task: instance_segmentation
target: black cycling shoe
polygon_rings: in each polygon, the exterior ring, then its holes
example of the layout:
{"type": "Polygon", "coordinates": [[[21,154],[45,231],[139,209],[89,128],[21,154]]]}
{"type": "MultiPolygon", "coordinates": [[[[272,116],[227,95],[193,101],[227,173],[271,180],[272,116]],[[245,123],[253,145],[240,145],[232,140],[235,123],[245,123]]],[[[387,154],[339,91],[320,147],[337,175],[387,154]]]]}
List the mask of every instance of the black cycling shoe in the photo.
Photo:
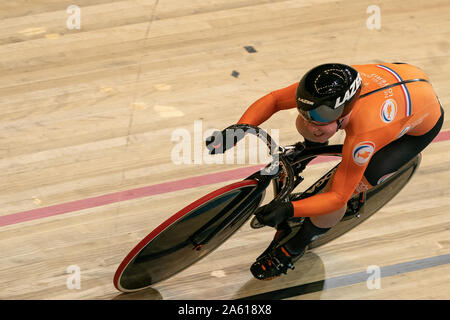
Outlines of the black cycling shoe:
{"type": "Polygon", "coordinates": [[[294,263],[304,254],[305,250],[301,253],[297,255],[293,255],[288,252],[283,246],[277,246],[270,251],[263,253],[251,267],[250,270],[253,275],[256,279],[263,280],[270,280],[279,276],[282,274],[286,274],[288,269],[294,269],[294,263]]]}

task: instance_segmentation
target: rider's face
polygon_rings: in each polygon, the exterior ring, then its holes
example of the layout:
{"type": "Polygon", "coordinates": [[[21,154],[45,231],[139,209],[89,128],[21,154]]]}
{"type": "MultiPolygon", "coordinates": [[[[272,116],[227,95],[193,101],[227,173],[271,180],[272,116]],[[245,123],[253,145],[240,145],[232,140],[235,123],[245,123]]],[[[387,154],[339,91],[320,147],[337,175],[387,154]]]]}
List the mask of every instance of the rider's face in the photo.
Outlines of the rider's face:
{"type": "Polygon", "coordinates": [[[296,121],[296,126],[299,133],[305,138],[311,141],[316,142],[325,142],[331,138],[335,134],[337,130],[337,125],[335,121],[327,124],[311,122],[306,120],[299,114],[296,121]]]}

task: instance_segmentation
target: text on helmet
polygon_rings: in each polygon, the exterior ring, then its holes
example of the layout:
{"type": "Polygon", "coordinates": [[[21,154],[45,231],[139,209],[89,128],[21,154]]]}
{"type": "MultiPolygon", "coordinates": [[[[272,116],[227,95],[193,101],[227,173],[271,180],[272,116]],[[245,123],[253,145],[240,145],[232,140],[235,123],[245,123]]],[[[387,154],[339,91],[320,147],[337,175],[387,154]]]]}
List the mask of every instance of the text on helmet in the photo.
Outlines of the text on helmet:
{"type": "Polygon", "coordinates": [[[355,94],[357,90],[360,86],[362,82],[362,80],[359,73],[358,73],[357,77],[353,82],[350,87],[346,92],[344,97],[342,101],[341,102],[341,97],[338,97],[335,104],[334,109],[338,108],[346,102],[350,100],[355,94]]]}

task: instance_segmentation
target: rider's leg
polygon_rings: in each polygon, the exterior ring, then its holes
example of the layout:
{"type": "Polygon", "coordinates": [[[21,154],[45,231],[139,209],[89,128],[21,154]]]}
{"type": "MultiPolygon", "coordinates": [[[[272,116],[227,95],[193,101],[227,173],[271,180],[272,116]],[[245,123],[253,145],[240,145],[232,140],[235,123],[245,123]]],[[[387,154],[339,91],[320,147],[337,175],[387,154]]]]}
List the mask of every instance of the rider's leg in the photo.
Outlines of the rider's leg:
{"type": "MultiPolygon", "coordinates": [[[[293,268],[293,263],[299,259],[306,250],[307,246],[319,236],[325,233],[333,226],[340,221],[346,210],[346,206],[336,211],[326,215],[318,216],[311,218],[305,218],[304,222],[297,233],[285,243],[280,246],[274,245],[272,252],[264,255],[253,264],[251,268],[253,274],[256,278],[266,280],[278,276],[282,273],[286,273],[287,268],[293,268]]],[[[421,135],[406,135],[392,142],[374,154],[370,161],[362,180],[354,192],[359,193],[367,190],[380,183],[387,177],[413,158],[429,145],[439,132],[443,123],[444,112],[441,107],[441,116],[434,126],[427,132],[421,135]]],[[[326,192],[331,186],[332,176],[327,185],[322,192],[326,192]]]]}
{"type": "Polygon", "coordinates": [[[444,111],[441,107],[441,116],[430,130],[421,135],[412,135],[406,134],[400,138],[394,141],[382,148],[373,155],[367,167],[364,175],[371,187],[374,186],[382,182],[421,152],[429,145],[438,134],[442,127],[444,116],[444,111]],[[389,162],[385,160],[389,158],[389,162]]]}
{"type": "MultiPolygon", "coordinates": [[[[255,278],[263,280],[269,280],[280,275],[287,272],[288,268],[294,269],[294,262],[301,258],[309,244],[317,237],[327,232],[331,227],[318,227],[326,225],[335,224],[339,221],[345,213],[345,208],[332,213],[325,219],[318,221],[316,226],[309,218],[305,218],[298,232],[290,239],[282,245],[278,245],[285,237],[282,230],[278,230],[270,246],[253,264],[250,269],[255,278]]],[[[332,175],[327,184],[321,192],[326,192],[331,187],[332,175]]]]}
{"type": "MultiPolygon", "coordinates": [[[[405,135],[384,147],[373,155],[365,172],[364,176],[354,192],[356,194],[365,191],[382,182],[394,173],[428,146],[438,134],[443,124],[444,112],[441,107],[441,116],[431,130],[420,136],[405,135]]],[[[324,233],[339,222],[346,212],[347,206],[345,206],[331,213],[304,219],[307,224],[299,230],[298,234],[291,239],[286,244],[286,248],[290,251],[294,253],[302,252],[311,241],[316,237],[324,233]]],[[[334,176],[334,173],[326,185],[322,192],[327,192],[331,187],[334,176]]]]}
{"type": "MultiPolygon", "coordinates": [[[[374,154],[368,165],[363,178],[355,190],[355,194],[365,191],[382,182],[394,173],[428,146],[438,134],[443,124],[444,112],[441,107],[441,116],[433,127],[427,132],[419,136],[405,135],[387,145],[374,154]]],[[[347,206],[328,214],[306,218],[303,225],[295,236],[290,239],[285,245],[287,251],[293,254],[298,254],[304,251],[309,244],[318,236],[322,235],[339,222],[346,212],[347,206]]],[[[330,189],[334,176],[333,174],[322,192],[326,192],[330,189]]]]}
{"type": "MultiPolygon", "coordinates": [[[[312,222],[309,218],[305,218],[299,231],[294,236],[281,246],[279,244],[285,237],[282,230],[278,230],[273,241],[269,247],[251,267],[250,269],[252,273],[257,279],[268,280],[280,275],[282,273],[286,273],[287,269],[294,267],[294,262],[300,258],[304,253],[308,245],[314,238],[323,234],[331,228],[327,225],[333,225],[340,221],[345,212],[346,207],[329,214],[325,219],[319,219],[312,222]]],[[[331,182],[334,176],[334,174],[330,178],[326,186],[320,192],[327,192],[331,186],[331,182]]]]}

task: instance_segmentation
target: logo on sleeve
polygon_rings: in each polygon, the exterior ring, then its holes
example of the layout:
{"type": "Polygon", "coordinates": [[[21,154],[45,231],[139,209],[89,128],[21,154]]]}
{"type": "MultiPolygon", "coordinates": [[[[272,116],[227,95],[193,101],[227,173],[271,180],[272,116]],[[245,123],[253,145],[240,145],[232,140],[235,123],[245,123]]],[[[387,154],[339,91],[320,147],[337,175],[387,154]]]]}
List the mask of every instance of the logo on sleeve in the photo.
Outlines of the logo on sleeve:
{"type": "Polygon", "coordinates": [[[387,99],[389,100],[384,101],[381,107],[380,114],[381,120],[386,123],[393,121],[396,115],[397,111],[397,106],[396,101],[392,99],[387,99]]]}
{"type": "Polygon", "coordinates": [[[363,165],[369,161],[375,149],[375,145],[373,142],[369,141],[365,141],[358,144],[357,144],[353,150],[353,159],[355,163],[359,165],[363,165]]]}

